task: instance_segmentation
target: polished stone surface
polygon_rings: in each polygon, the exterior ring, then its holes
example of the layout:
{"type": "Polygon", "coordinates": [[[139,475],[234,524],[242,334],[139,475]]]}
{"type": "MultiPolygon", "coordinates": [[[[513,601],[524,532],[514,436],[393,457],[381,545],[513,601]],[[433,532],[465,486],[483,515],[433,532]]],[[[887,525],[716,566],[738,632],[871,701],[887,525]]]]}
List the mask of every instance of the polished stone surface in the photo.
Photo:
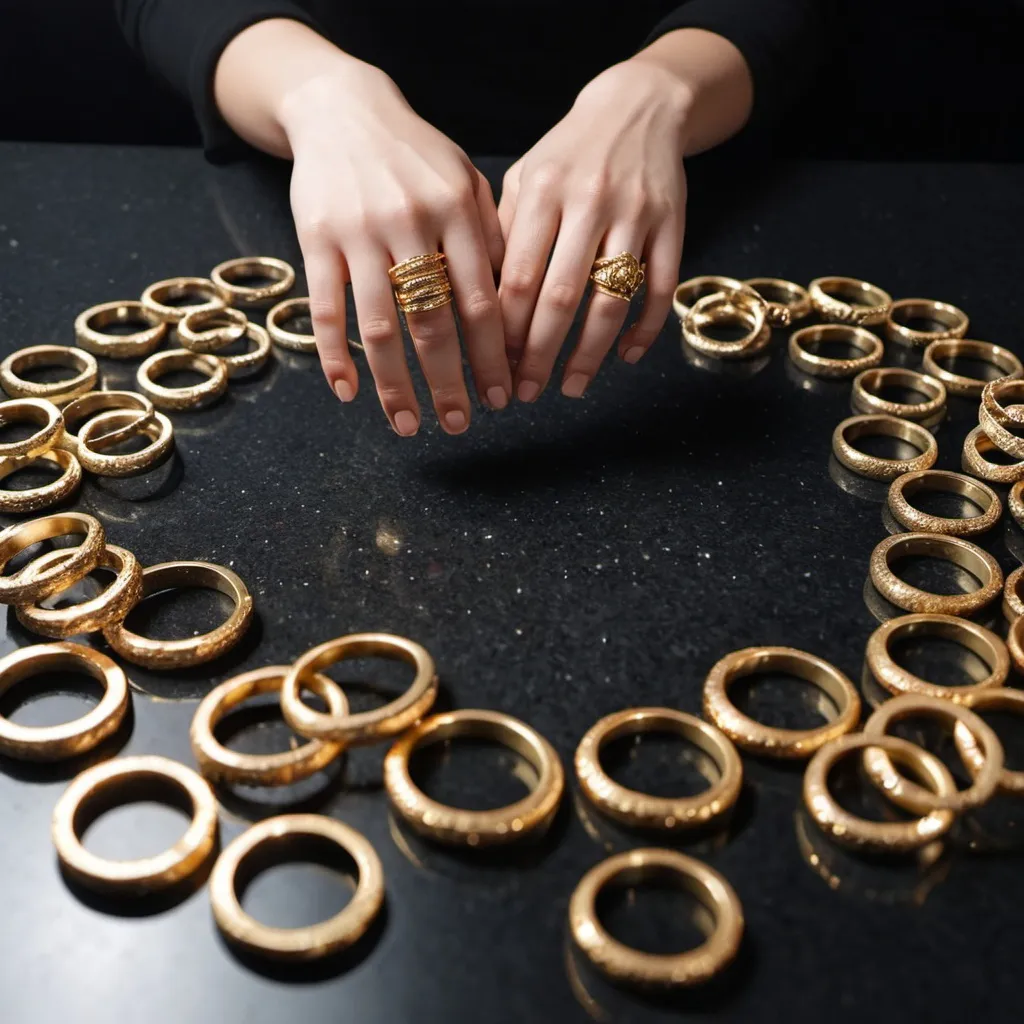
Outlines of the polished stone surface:
{"type": "MultiPolygon", "coordinates": [[[[639,366],[609,363],[582,402],[548,391],[536,405],[476,414],[469,433],[452,439],[430,422],[413,441],[392,434],[368,386],[350,407],[332,398],[312,357],[283,353],[261,378],[235,383],[220,406],[174,417],[180,458],[148,479],[87,482],[75,507],[100,515],[111,538],[148,564],[181,557],[223,561],[249,582],[259,620],[240,650],[207,668],[161,676],[125,665],[136,688],[132,723],[104,753],[161,753],[192,764],[186,735],[197,697],[238,670],[292,660],[309,646],[354,630],[394,630],[426,644],[438,662],[444,706],[497,708],[530,722],[552,741],[569,769],[575,744],[597,717],[629,705],[665,704],[697,713],[704,674],[727,651],[753,644],[787,644],[823,655],[860,683],[863,647],[882,607],[864,584],[871,547],[886,535],[878,491],[829,467],[830,431],[847,412],[848,385],[820,383],[794,372],[778,337],[766,362],[708,369],[683,356],[675,322],[639,366]]],[[[935,867],[862,864],[827,845],[800,812],[800,770],[744,758],[748,784],[729,833],[683,844],[727,875],[743,901],[748,929],[739,961],[717,985],[672,1002],[614,992],[566,955],[566,905],[577,879],[608,850],[651,842],[609,827],[571,791],[551,833],[539,847],[503,859],[457,856],[415,840],[392,822],[379,783],[380,749],[353,754],[342,770],[284,792],[221,792],[223,842],[256,818],[297,806],[333,813],[366,833],[383,859],[388,892],[385,918],[354,954],[319,971],[274,970],[233,956],[217,935],[202,887],[172,906],[112,903],[69,888],[58,871],[47,828],[53,804],[80,764],[44,769],[0,762],[0,980],[6,1021],[86,1019],[207,1022],[327,1019],[361,1023],[659,1020],[802,1021],[1018,1020],[1021,880],[1020,808],[1000,805],[963,824],[935,867]]],[[[1016,167],[798,164],[743,177],[714,166],[694,168],[685,272],[810,278],[830,272],[868,277],[898,296],[923,294],[956,302],[972,315],[971,335],[1017,348],[1024,309],[1018,266],[1024,171],[1016,167]]],[[[6,145],[0,146],[0,351],[43,342],[73,343],[73,316],[95,302],[138,295],[153,279],[206,272],[222,258],[255,251],[296,259],[281,180],[243,167],[211,171],[195,152],[6,145]]],[[[341,905],[335,874],[313,868],[280,868],[253,883],[245,904],[277,924],[312,922],[341,905]]],[[[509,760],[458,746],[421,769],[432,794],[479,805],[516,796],[509,760]]],[[[89,831],[89,846],[108,855],[145,855],[174,840],[181,818],[145,805],[109,813],[89,831]]],[[[695,940],[685,904],[662,895],[606,908],[616,933],[666,949],[695,940]]],[[[619,750],[616,778],[670,792],[699,778],[672,743],[619,750]]],[[[782,682],[748,693],[749,705],[777,724],[814,723],[807,692],[782,682]]],[[[54,679],[43,701],[12,695],[0,709],[28,724],[81,708],[73,680],[54,679]]],[[[217,606],[183,599],[153,609],[149,624],[166,636],[205,628],[217,606]]],[[[941,467],[954,469],[976,406],[956,398],[938,435],[941,467]]],[[[267,708],[233,727],[246,749],[281,747],[287,735],[267,708]]],[[[1004,522],[983,542],[1011,569],[1024,537],[1004,522]]],[[[133,364],[104,363],[107,386],[131,385],[133,364]]],[[[34,642],[9,613],[1,650],[34,642]]],[[[886,362],[908,360],[890,345],[886,362]]]]}

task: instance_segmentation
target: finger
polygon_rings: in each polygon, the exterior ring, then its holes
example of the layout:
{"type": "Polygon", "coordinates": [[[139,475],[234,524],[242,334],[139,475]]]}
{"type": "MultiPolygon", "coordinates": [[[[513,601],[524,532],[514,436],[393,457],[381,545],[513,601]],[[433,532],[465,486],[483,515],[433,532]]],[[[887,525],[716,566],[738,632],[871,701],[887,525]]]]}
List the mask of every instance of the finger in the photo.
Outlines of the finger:
{"type": "MultiPolygon", "coordinates": [[[[629,310],[630,302],[593,288],[577,345],[565,368],[561,394],[574,398],[582,397],[622,328],[629,310]]],[[[599,249],[601,256],[614,256],[625,251],[641,257],[648,229],[632,224],[621,224],[609,231],[599,249]]]]}
{"type": "Polygon", "coordinates": [[[515,214],[518,198],[520,177],[519,172],[520,164],[517,160],[508,170],[503,177],[501,194],[497,209],[504,240],[508,239],[515,214]]]}
{"type": "Polygon", "coordinates": [[[477,182],[476,197],[480,223],[492,273],[492,281],[496,284],[496,278],[499,273],[504,255],[504,236],[489,181],[477,170],[477,182]]]}
{"type": "Polygon", "coordinates": [[[682,212],[675,221],[664,223],[649,240],[646,258],[646,294],[643,307],[636,323],[626,331],[619,342],[618,353],[628,363],[635,364],[653,344],[663,327],[671,309],[673,293],[678,282],[684,227],[684,216],[682,212]]]}
{"type": "Polygon", "coordinates": [[[597,247],[605,230],[591,213],[566,216],[562,221],[556,244],[539,293],[525,346],[516,371],[517,396],[523,401],[534,401],[545,387],[583,296],[597,247]]]}
{"type": "Polygon", "coordinates": [[[319,358],[328,383],[338,398],[344,402],[352,401],[358,390],[358,374],[351,357],[347,341],[345,289],[348,275],[343,256],[336,247],[306,243],[302,248],[308,287],[310,315],[319,358]]]}
{"type": "Polygon", "coordinates": [[[400,326],[388,275],[389,260],[384,250],[348,255],[361,340],[368,364],[373,375],[381,404],[397,434],[410,437],[418,431],[420,420],[420,412],[405,357],[400,326]]]}

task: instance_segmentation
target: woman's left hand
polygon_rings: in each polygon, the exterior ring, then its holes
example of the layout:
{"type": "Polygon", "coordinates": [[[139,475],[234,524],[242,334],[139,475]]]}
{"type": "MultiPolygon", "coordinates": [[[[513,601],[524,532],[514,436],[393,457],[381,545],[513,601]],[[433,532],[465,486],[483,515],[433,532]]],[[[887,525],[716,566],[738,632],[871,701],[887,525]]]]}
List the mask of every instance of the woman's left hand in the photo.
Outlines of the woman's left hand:
{"type": "MultiPolygon", "coordinates": [[[[627,362],[636,363],[653,342],[667,319],[678,276],[684,229],[686,187],[683,160],[690,92],[680,79],[661,66],[633,58],[603,72],[582,90],[570,112],[506,173],[498,212],[506,242],[499,294],[505,327],[506,348],[514,371],[518,399],[533,402],[546,385],[584,294],[594,260],[628,251],[646,265],[646,300],[638,320],[620,339],[619,354],[627,362]]],[[[623,326],[629,303],[594,289],[574,353],[566,364],[561,393],[581,398],[623,326]]]]}

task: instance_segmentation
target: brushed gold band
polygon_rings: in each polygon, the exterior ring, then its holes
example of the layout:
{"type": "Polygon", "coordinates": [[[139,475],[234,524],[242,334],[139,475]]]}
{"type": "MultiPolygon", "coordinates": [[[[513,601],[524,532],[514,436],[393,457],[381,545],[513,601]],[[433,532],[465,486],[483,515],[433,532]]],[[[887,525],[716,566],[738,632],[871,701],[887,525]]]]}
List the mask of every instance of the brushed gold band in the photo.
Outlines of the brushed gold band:
{"type": "Polygon", "coordinates": [[[91,391],[71,401],[63,410],[65,432],[58,445],[79,457],[78,426],[102,411],[133,411],[137,414],[122,427],[104,432],[91,438],[94,444],[114,445],[134,437],[144,425],[153,419],[154,409],[152,402],[144,395],[130,391],[91,391]]]}
{"type": "Polygon", "coordinates": [[[230,307],[223,308],[199,309],[188,313],[177,323],[177,336],[183,348],[189,351],[204,354],[214,353],[219,349],[240,341],[245,335],[249,320],[244,312],[230,307]]]}
{"type": "Polygon", "coordinates": [[[82,469],[74,455],[60,447],[32,457],[0,459],[0,481],[34,463],[47,462],[55,464],[61,471],[60,475],[48,484],[32,488],[16,490],[0,488],[0,513],[19,514],[39,511],[56,505],[72,497],[79,489],[82,479],[82,469]]]}
{"type": "MultiPolygon", "coordinates": [[[[968,704],[973,711],[1001,711],[1020,715],[1024,714],[1024,691],[1004,688],[978,692],[968,704]]],[[[957,721],[954,726],[954,740],[959,754],[971,777],[977,779],[984,769],[985,755],[981,745],[963,722],[957,721]]],[[[997,791],[1014,795],[1024,794],[1024,770],[1012,770],[1004,767],[998,776],[997,791]]]]}
{"type": "Polygon", "coordinates": [[[931,469],[904,474],[893,481],[888,492],[888,506],[894,518],[909,531],[967,537],[986,532],[998,524],[1002,514],[1002,503],[996,493],[985,484],[963,474],[940,470],[931,469]],[[923,492],[939,492],[959,495],[977,505],[983,511],[977,516],[950,518],[925,513],[911,504],[909,498],[923,492]]]}
{"type": "MultiPolygon", "coordinates": [[[[917,298],[900,299],[893,303],[886,320],[886,334],[890,341],[913,347],[922,348],[937,340],[964,337],[969,325],[969,320],[966,314],[956,306],[940,301],[917,298]],[[924,320],[939,325],[935,328],[921,329],[909,327],[907,321],[924,320]]],[[[926,372],[933,372],[926,368],[926,372]]]]}
{"type": "Polygon", "coordinates": [[[826,320],[858,326],[866,326],[885,322],[893,303],[890,295],[882,289],[868,282],[854,278],[837,276],[815,278],[810,284],[808,291],[813,308],[826,320]]]}
{"type": "Polygon", "coordinates": [[[91,354],[114,359],[133,359],[148,356],[157,349],[167,334],[167,323],[138,301],[126,300],[102,303],[85,310],[76,318],[74,326],[77,344],[91,354]],[[146,323],[147,327],[129,334],[112,334],[105,332],[102,328],[127,323],[146,323]]]}
{"type": "Polygon", "coordinates": [[[862,372],[854,379],[851,397],[851,405],[855,411],[865,414],[877,413],[920,422],[930,427],[943,416],[947,405],[947,394],[944,385],[939,381],[922,373],[897,367],[877,367],[862,372]],[[896,402],[882,398],[878,392],[887,387],[902,388],[925,395],[925,401],[918,403],[896,402]]]}
{"type": "Polygon", "coordinates": [[[839,462],[854,473],[874,480],[891,481],[902,475],[932,468],[938,456],[938,448],[934,437],[924,426],[913,421],[880,414],[868,414],[850,417],[838,424],[833,433],[832,444],[833,453],[839,462]],[[865,436],[886,436],[905,441],[919,450],[920,454],[911,458],[897,459],[871,455],[854,447],[853,442],[865,436]]]}
{"type": "Polygon", "coordinates": [[[284,296],[294,287],[295,273],[293,267],[284,260],[263,256],[235,258],[225,261],[213,268],[210,277],[220,296],[228,305],[255,306],[267,305],[284,296]],[[241,284],[241,279],[264,278],[269,282],[263,285],[241,284]]]}
{"type": "Polygon", "coordinates": [[[147,287],[141,297],[141,305],[156,318],[168,324],[176,324],[187,314],[198,310],[219,309],[224,307],[225,303],[213,282],[207,278],[193,277],[176,277],[156,282],[147,287]],[[191,298],[198,298],[202,301],[183,304],[172,304],[179,300],[191,298]]]}
{"type": "Polygon", "coordinates": [[[810,315],[812,309],[808,291],[800,285],[788,280],[768,277],[748,278],[742,283],[754,289],[766,304],[768,319],[772,327],[783,328],[790,326],[796,321],[810,315]]]}
{"type": "Polygon", "coordinates": [[[823,378],[841,378],[853,376],[880,363],[884,354],[884,345],[880,338],[867,329],[843,324],[826,324],[802,328],[792,333],[788,345],[789,356],[793,363],[806,373],[823,378]],[[861,357],[840,359],[821,356],[810,350],[810,346],[823,343],[840,343],[848,345],[864,353],[861,357]]]}
{"type": "Polygon", "coordinates": [[[97,475],[108,477],[130,477],[151,471],[167,460],[174,450],[174,432],[172,423],[163,413],[155,412],[143,422],[135,413],[118,410],[99,414],[81,429],[78,440],[79,458],[84,469],[97,475]],[[123,429],[131,429],[134,435],[143,434],[151,442],[139,451],[118,455],[107,455],[97,449],[112,446],[111,436],[120,434],[123,429]]]}
{"type": "Polygon", "coordinates": [[[60,444],[63,439],[65,430],[65,420],[60,410],[52,403],[44,399],[22,398],[0,402],[0,428],[23,423],[38,425],[39,429],[25,439],[0,444],[0,458],[30,458],[42,455],[60,444]]]}
{"type": "Polygon", "coordinates": [[[971,430],[965,439],[962,454],[962,467],[964,471],[991,483],[1009,484],[1024,480],[1024,460],[1008,463],[998,463],[992,462],[984,457],[985,453],[1000,450],[993,440],[989,438],[982,427],[978,426],[971,430]]]}
{"type": "Polygon", "coordinates": [[[145,360],[137,370],[137,382],[141,391],[148,396],[157,408],[169,411],[185,411],[209,404],[219,399],[228,388],[228,371],[224,360],[212,355],[192,353],[185,349],[173,349],[156,353],[145,360]],[[158,377],[173,370],[191,370],[204,376],[208,379],[197,385],[175,388],[163,387],[155,382],[158,377]]]}
{"type": "Polygon", "coordinates": [[[963,397],[978,398],[988,383],[986,379],[969,377],[954,373],[941,366],[940,361],[964,357],[993,365],[1003,372],[1000,379],[1021,377],[1024,367],[1016,355],[1009,350],[990,343],[972,340],[952,339],[932,342],[925,351],[922,363],[924,372],[942,381],[949,392],[963,397]]]}
{"type": "Polygon", "coordinates": [[[58,406],[63,406],[75,398],[93,389],[98,378],[98,365],[94,357],[81,349],[55,345],[38,345],[20,349],[5,358],[0,364],[0,386],[11,398],[37,398],[49,401],[58,406]],[[78,372],[72,377],[49,383],[39,383],[25,379],[21,374],[30,369],[49,366],[68,367],[78,372]]]}

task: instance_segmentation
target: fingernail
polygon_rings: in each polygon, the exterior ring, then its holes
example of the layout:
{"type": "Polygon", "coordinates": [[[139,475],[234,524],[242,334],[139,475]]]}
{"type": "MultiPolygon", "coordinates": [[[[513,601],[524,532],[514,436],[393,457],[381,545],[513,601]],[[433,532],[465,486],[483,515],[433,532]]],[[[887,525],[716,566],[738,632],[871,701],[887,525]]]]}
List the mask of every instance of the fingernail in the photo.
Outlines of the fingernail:
{"type": "Polygon", "coordinates": [[[408,410],[403,410],[394,415],[394,429],[402,436],[410,436],[415,434],[418,429],[418,420],[414,413],[408,410]]]}
{"type": "Polygon", "coordinates": [[[636,364],[644,354],[646,350],[641,346],[633,346],[626,350],[623,356],[623,360],[630,364],[636,364]]]}
{"type": "Polygon", "coordinates": [[[343,402],[351,402],[355,396],[354,390],[351,384],[345,379],[338,379],[334,385],[334,391],[339,400],[343,402]]]}
{"type": "Polygon", "coordinates": [[[587,374],[580,372],[576,372],[569,376],[564,382],[562,386],[562,394],[567,397],[576,398],[582,397],[589,383],[590,378],[587,374]]]}
{"type": "Polygon", "coordinates": [[[460,432],[466,428],[467,423],[467,419],[464,413],[460,410],[451,410],[444,415],[444,421],[449,430],[456,432],[460,432]]]}
{"type": "Polygon", "coordinates": [[[522,381],[517,388],[517,396],[520,401],[528,403],[534,401],[540,393],[540,386],[536,383],[532,381],[522,381]]]}
{"type": "Polygon", "coordinates": [[[505,390],[499,386],[491,386],[486,393],[489,404],[493,409],[500,410],[505,408],[508,403],[508,396],[505,390]]]}

